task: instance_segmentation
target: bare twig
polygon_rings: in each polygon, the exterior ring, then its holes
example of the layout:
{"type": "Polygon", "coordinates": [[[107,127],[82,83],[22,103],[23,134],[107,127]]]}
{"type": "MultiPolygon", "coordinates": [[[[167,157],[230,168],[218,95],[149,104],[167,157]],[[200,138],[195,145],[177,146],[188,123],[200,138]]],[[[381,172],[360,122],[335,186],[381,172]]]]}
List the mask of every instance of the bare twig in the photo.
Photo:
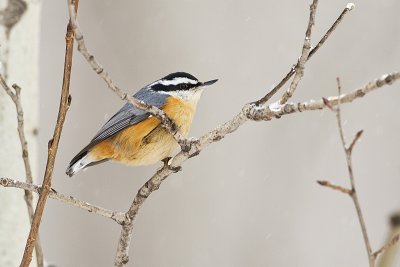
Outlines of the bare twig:
{"type": "MultiPolygon", "coordinates": [[[[21,101],[21,88],[15,84],[12,86],[15,92],[9,87],[1,74],[0,75],[0,83],[6,92],[10,97],[14,103],[17,111],[18,132],[21,145],[22,152],[22,156],[24,163],[27,183],[33,183],[33,178],[30,164],[28,148],[28,144],[25,136],[24,127],[24,115],[22,106],[21,101]]],[[[33,198],[32,193],[28,190],[24,190],[24,198],[27,206],[30,223],[32,223],[34,211],[33,206],[33,198]]],[[[38,234],[37,240],[35,246],[35,250],[37,265],[39,267],[43,267],[43,253],[39,235],[38,234]]]]}
{"type": "Polygon", "coordinates": [[[310,6],[310,11],[308,24],[304,41],[302,49],[302,53],[295,67],[295,75],[288,89],[282,96],[279,102],[280,104],[284,104],[291,98],[299,83],[304,74],[304,67],[310,53],[311,47],[311,34],[315,19],[315,15],[317,8],[318,0],[313,0],[313,2],[310,6]]]}
{"type": "Polygon", "coordinates": [[[373,253],[374,259],[378,258],[377,257],[388,249],[395,245],[396,245],[400,238],[400,233],[398,233],[388,242],[378,250],[377,251],[373,253]]]}
{"type": "Polygon", "coordinates": [[[332,184],[331,182],[323,180],[324,181],[317,181],[317,182],[319,185],[327,187],[332,189],[335,190],[339,191],[346,194],[350,195],[352,194],[352,190],[338,185],[332,184]]]}
{"type": "MultiPolygon", "coordinates": [[[[344,137],[344,132],[342,122],[340,105],[341,105],[342,96],[341,91],[342,87],[339,78],[337,78],[338,96],[336,103],[337,104],[335,108],[332,107],[332,102],[324,98],[323,101],[325,105],[335,112],[338,126],[341,143],[346,156],[347,168],[351,186],[351,190],[341,187],[331,185],[329,182],[325,181],[322,182],[318,181],[319,184],[324,185],[348,194],[353,201],[356,210],[368,256],[369,266],[371,267],[375,267],[377,257],[386,250],[396,244],[399,240],[400,234],[397,234],[391,238],[388,242],[375,252],[373,252],[369,239],[367,229],[361,207],[356,188],[352,163],[352,153],[355,145],[362,135],[363,131],[358,131],[349,146],[346,145],[346,141],[344,137]]],[[[393,73],[393,77],[389,76],[376,80],[375,83],[370,83],[362,89],[370,88],[368,89],[376,88],[380,85],[385,84],[381,81],[386,81],[388,84],[392,82],[394,77],[399,78],[399,73],[393,73]],[[385,79],[391,77],[387,80],[385,79]]],[[[366,90],[362,90],[358,92],[363,92],[366,90]]]]}
{"type": "MultiPolygon", "coordinates": [[[[347,147],[346,142],[344,136],[344,132],[342,124],[341,116],[341,112],[340,105],[341,99],[342,98],[338,97],[338,103],[336,109],[336,115],[339,132],[343,149],[346,155],[346,158],[349,176],[351,187],[352,194],[350,194],[357,212],[358,217],[362,232],[368,256],[369,262],[370,267],[375,267],[375,260],[369,239],[364,218],[356,189],[354,176],[353,172],[352,161],[352,153],[354,145],[357,141],[361,137],[362,131],[359,131],[354,138],[350,147],[347,147]]],[[[340,80],[341,79],[337,78],[338,92],[338,96],[342,95],[341,94],[341,85],[340,80]]]]}
{"type": "Polygon", "coordinates": [[[172,134],[177,142],[181,145],[182,149],[187,150],[187,146],[189,141],[180,133],[178,128],[172,120],[160,109],[154,106],[148,104],[135,98],[124,92],[119,88],[111,78],[108,72],[107,72],[90,52],[86,46],[83,35],[78,24],[74,10],[72,0],[67,0],[69,9],[69,13],[71,20],[72,24],[71,24],[75,34],[75,38],[77,42],[78,47],[78,51],[82,54],[94,71],[105,81],[109,88],[117,94],[122,100],[126,101],[140,109],[150,113],[159,119],[164,127],[172,134]]]}
{"type": "MultiPolygon", "coordinates": [[[[323,37],[318,43],[310,52],[308,56],[307,61],[319,50],[336,28],[342,20],[346,14],[354,8],[354,4],[352,3],[348,3],[344,10],[343,10],[339,16],[328,30],[323,37]]],[[[292,77],[296,70],[297,65],[298,63],[293,65],[293,66],[283,79],[272,89],[263,97],[260,99],[254,102],[254,104],[258,106],[263,105],[268,101],[279,91],[282,86],[286,84],[288,80],[292,77]]]]}
{"type": "Polygon", "coordinates": [[[388,234],[387,242],[392,243],[391,246],[387,247],[383,246],[379,255],[376,251],[374,254],[378,254],[374,257],[379,257],[379,259],[377,265],[379,267],[395,267],[395,265],[394,264],[400,249],[400,242],[398,242],[398,237],[400,234],[400,212],[395,212],[390,218],[390,230],[388,234]],[[391,242],[395,240],[397,240],[397,242],[391,242]]]}
{"type": "MultiPolygon", "coordinates": [[[[20,267],[28,267],[31,261],[33,248],[38,235],[39,228],[46,201],[51,189],[51,183],[53,170],[59,142],[65,118],[70,105],[71,99],[69,92],[70,78],[71,74],[73,47],[74,33],[71,27],[71,23],[69,21],[66,37],[66,46],[63,81],[59,110],[56,124],[52,139],[48,142],[48,157],[43,181],[43,185],[36,208],[25,248],[23,257],[21,261],[20,267]]],[[[79,0],[75,0],[75,11],[77,11],[79,0]]]]}
{"type": "MultiPolygon", "coordinates": [[[[49,194],[49,197],[69,205],[74,206],[79,208],[99,215],[113,220],[120,224],[124,221],[125,214],[121,212],[117,212],[100,207],[83,201],[71,196],[67,196],[60,193],[52,189],[49,194]]],[[[0,178],[0,185],[4,187],[10,187],[23,189],[23,190],[40,194],[42,187],[34,184],[21,182],[22,181],[15,180],[8,178],[0,178]]]]}
{"type": "Polygon", "coordinates": [[[282,105],[276,102],[271,104],[267,107],[259,107],[254,104],[250,104],[245,107],[247,116],[253,120],[270,120],[275,118],[278,119],[285,115],[293,113],[323,109],[329,107],[323,102],[326,101],[331,108],[337,105],[339,98],[341,103],[349,103],[364,96],[372,91],[385,85],[389,85],[396,81],[400,80],[400,71],[395,72],[383,75],[379,78],[374,80],[363,86],[348,93],[343,94],[339,96],[332,96],[316,101],[310,101],[295,103],[289,103],[282,105]]]}

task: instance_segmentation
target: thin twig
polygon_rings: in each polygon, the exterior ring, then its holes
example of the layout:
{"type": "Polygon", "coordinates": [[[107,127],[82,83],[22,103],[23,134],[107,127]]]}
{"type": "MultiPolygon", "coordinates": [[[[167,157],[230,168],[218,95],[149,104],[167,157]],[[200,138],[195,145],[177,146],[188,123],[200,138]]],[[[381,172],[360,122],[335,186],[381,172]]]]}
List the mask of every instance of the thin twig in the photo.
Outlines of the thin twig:
{"type": "Polygon", "coordinates": [[[400,212],[397,212],[390,216],[390,229],[388,235],[387,242],[393,244],[389,247],[382,246],[382,251],[378,256],[377,252],[374,253],[375,257],[379,257],[379,259],[377,265],[379,267],[395,267],[394,263],[395,263],[397,257],[400,249],[400,244],[398,241],[393,243],[391,241],[399,239],[395,237],[400,235],[400,212]]]}
{"type": "Polygon", "coordinates": [[[376,259],[379,255],[383,253],[388,249],[396,245],[400,238],[400,233],[398,233],[388,242],[378,250],[377,251],[373,253],[374,259],[376,259]]]}
{"type": "Polygon", "coordinates": [[[266,107],[260,107],[255,104],[250,104],[245,107],[246,113],[249,118],[253,120],[265,120],[278,119],[285,115],[293,113],[323,109],[330,106],[333,107],[337,105],[339,98],[341,103],[349,103],[355,100],[363,97],[367,94],[383,86],[392,84],[400,79],[400,71],[395,72],[383,75],[379,78],[372,81],[367,84],[348,93],[337,96],[333,96],[314,101],[315,100],[295,103],[288,103],[280,106],[278,102],[275,102],[266,107]],[[328,101],[328,106],[324,102],[328,101]]]}
{"type": "MultiPolygon", "coordinates": [[[[21,100],[21,88],[15,84],[12,86],[15,92],[9,87],[1,74],[0,75],[0,83],[6,92],[10,97],[14,103],[16,108],[17,113],[18,131],[22,152],[22,158],[24,163],[26,178],[27,183],[33,183],[33,179],[29,156],[28,144],[25,136],[24,127],[24,115],[21,100]]],[[[24,190],[24,197],[27,207],[30,223],[32,223],[34,213],[33,204],[33,194],[28,190],[24,190]]],[[[35,250],[37,265],[39,267],[43,267],[43,252],[41,244],[39,235],[38,235],[35,246],[35,250]]]]}
{"type": "MultiPolygon", "coordinates": [[[[53,170],[59,142],[65,118],[70,105],[71,99],[69,93],[69,89],[71,73],[73,48],[74,34],[70,21],[68,24],[66,36],[66,46],[64,68],[63,80],[61,96],[59,110],[56,124],[52,139],[48,142],[48,157],[43,181],[43,185],[36,208],[25,248],[23,257],[21,261],[20,267],[28,267],[32,259],[32,253],[38,234],[40,224],[47,198],[51,190],[51,183],[53,170]]],[[[77,11],[79,0],[75,0],[75,12],[77,11]]]]}
{"type": "Polygon", "coordinates": [[[315,22],[315,15],[317,8],[318,0],[313,0],[313,2],[310,6],[310,11],[308,24],[303,45],[301,55],[295,67],[295,75],[288,89],[282,96],[279,102],[281,104],[285,104],[293,95],[298,85],[304,74],[305,63],[307,62],[310,53],[311,47],[311,38],[312,28],[315,22]]]}
{"type": "Polygon", "coordinates": [[[355,181],[352,164],[352,153],[354,146],[357,141],[361,137],[362,131],[359,131],[354,138],[350,147],[347,147],[346,142],[344,136],[344,132],[341,117],[341,97],[341,85],[340,80],[341,79],[337,78],[338,98],[338,102],[335,110],[338,127],[341,141],[343,149],[345,153],[351,187],[351,192],[350,197],[352,198],[357,214],[361,228],[368,257],[370,267],[375,267],[375,258],[371,246],[368,235],[364,218],[356,189],[355,181]]]}
{"type": "MultiPolygon", "coordinates": [[[[49,194],[50,199],[51,198],[70,205],[104,217],[109,218],[121,225],[124,220],[125,214],[121,212],[117,212],[94,205],[78,199],[74,197],[64,195],[52,189],[49,194]]],[[[0,185],[4,187],[10,187],[23,189],[26,191],[32,192],[40,194],[42,187],[34,184],[22,182],[17,180],[15,180],[8,178],[0,178],[0,185]]]]}
{"type": "Polygon", "coordinates": [[[151,114],[158,118],[161,122],[164,128],[168,130],[174,137],[177,142],[181,145],[182,149],[187,150],[187,146],[189,141],[180,133],[178,128],[174,122],[165,114],[165,112],[158,108],[135,98],[126,93],[117,86],[109,74],[96,59],[86,46],[84,38],[77,21],[76,14],[73,7],[72,0],[67,0],[69,13],[71,20],[72,24],[71,24],[75,34],[75,38],[77,42],[78,47],[78,51],[81,53],[92,68],[106,83],[110,89],[116,93],[121,99],[128,102],[134,106],[151,114]]]}
{"type": "Polygon", "coordinates": [[[331,189],[339,191],[346,194],[350,195],[352,194],[352,190],[338,185],[332,184],[331,182],[323,180],[324,181],[317,181],[318,184],[325,187],[331,188],[331,189]]]}
{"type": "MultiPolygon", "coordinates": [[[[354,8],[354,4],[353,3],[349,3],[341,13],[339,16],[325,34],[315,47],[311,50],[308,56],[307,61],[319,50],[336,28],[342,20],[346,14],[354,8]]],[[[263,105],[268,101],[279,91],[282,86],[286,84],[288,80],[292,77],[295,72],[298,63],[294,64],[290,70],[282,80],[272,89],[263,97],[257,101],[253,103],[258,106],[263,105]]]]}

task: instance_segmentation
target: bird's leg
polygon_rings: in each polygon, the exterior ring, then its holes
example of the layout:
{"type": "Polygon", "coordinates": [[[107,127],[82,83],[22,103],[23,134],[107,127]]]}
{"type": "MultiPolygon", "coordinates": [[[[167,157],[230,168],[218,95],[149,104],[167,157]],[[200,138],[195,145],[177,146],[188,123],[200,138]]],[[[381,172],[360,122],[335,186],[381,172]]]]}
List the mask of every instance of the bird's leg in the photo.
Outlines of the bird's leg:
{"type": "Polygon", "coordinates": [[[163,162],[164,166],[168,166],[169,161],[173,158],[171,157],[167,157],[161,160],[163,162]]]}
{"type": "MultiPolygon", "coordinates": [[[[42,185],[38,185],[38,194],[42,194],[41,193],[43,189],[43,186],[42,185]]],[[[58,193],[55,189],[51,188],[50,189],[52,192],[57,194],[58,193]]]]}
{"type": "MultiPolygon", "coordinates": [[[[197,146],[200,144],[200,140],[199,139],[194,137],[190,137],[190,138],[185,139],[180,143],[181,147],[181,150],[185,153],[189,153],[191,150],[193,145],[196,146],[197,146]]],[[[198,150],[193,152],[188,156],[191,157],[196,156],[201,152],[198,150]]]]}
{"type": "Polygon", "coordinates": [[[180,166],[174,167],[169,164],[169,160],[170,161],[172,157],[167,157],[163,159],[162,160],[162,161],[164,165],[164,167],[166,167],[175,173],[181,171],[182,169],[182,167],[180,166]]]}

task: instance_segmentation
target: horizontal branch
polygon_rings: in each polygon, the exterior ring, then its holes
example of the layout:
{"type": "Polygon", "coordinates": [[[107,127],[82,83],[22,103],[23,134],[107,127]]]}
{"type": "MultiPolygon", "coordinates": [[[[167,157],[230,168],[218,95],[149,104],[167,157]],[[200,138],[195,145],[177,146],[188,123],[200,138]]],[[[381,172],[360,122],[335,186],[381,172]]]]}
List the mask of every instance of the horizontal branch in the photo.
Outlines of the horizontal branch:
{"type": "MultiPolygon", "coordinates": [[[[282,105],[277,102],[272,103],[268,106],[257,106],[254,104],[249,104],[246,108],[245,106],[245,111],[248,117],[253,120],[271,120],[275,118],[278,119],[282,116],[285,115],[298,112],[309,111],[323,109],[327,107],[323,99],[316,101],[311,101],[296,103],[289,103],[282,105]]],[[[388,74],[382,75],[381,78],[376,79],[361,87],[348,93],[342,94],[339,96],[333,96],[325,98],[328,102],[330,106],[336,106],[340,97],[340,103],[349,103],[359,98],[363,97],[367,94],[385,85],[389,85],[399,80],[400,78],[400,71],[388,74]]]]}
{"type": "MultiPolygon", "coordinates": [[[[55,199],[59,201],[79,208],[99,215],[104,217],[109,218],[115,221],[119,224],[122,224],[125,218],[125,214],[121,212],[117,212],[100,207],[80,200],[74,197],[61,194],[53,190],[51,190],[49,194],[49,198],[55,199]]],[[[8,178],[0,178],[0,185],[4,187],[10,187],[17,188],[40,194],[42,187],[34,184],[27,183],[12,179],[8,178]]]]}

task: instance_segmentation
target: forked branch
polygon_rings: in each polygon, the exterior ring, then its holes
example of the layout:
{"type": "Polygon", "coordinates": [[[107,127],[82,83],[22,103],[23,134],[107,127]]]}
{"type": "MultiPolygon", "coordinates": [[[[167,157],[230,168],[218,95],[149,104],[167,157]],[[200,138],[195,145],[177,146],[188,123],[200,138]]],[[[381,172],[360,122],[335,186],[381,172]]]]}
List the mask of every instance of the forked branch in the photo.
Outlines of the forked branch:
{"type": "MultiPolygon", "coordinates": [[[[26,178],[26,183],[33,183],[33,179],[29,156],[28,143],[25,136],[24,125],[24,114],[21,101],[21,88],[17,85],[13,83],[12,87],[14,91],[10,88],[1,74],[0,75],[0,83],[3,88],[10,97],[14,103],[16,108],[17,113],[18,131],[22,152],[22,158],[24,163],[26,178]]],[[[28,190],[24,190],[24,197],[27,207],[30,223],[32,223],[34,214],[33,201],[33,194],[28,190]]],[[[36,262],[38,267],[43,267],[43,252],[41,244],[39,235],[38,234],[35,245],[36,262]]]]}
{"type": "MultiPolygon", "coordinates": [[[[361,138],[363,131],[361,130],[357,132],[350,145],[346,144],[342,122],[341,113],[341,101],[342,99],[340,78],[337,78],[338,97],[335,105],[337,106],[333,107],[331,102],[324,98],[323,100],[324,104],[336,114],[336,117],[341,143],[346,156],[346,160],[349,177],[351,188],[349,189],[339,186],[333,185],[327,181],[318,181],[319,184],[326,187],[343,192],[350,196],[352,200],[356,210],[358,218],[361,228],[365,246],[367,251],[368,259],[370,267],[375,267],[376,262],[376,258],[387,249],[397,243],[399,239],[399,235],[394,236],[390,241],[377,251],[373,252],[370,242],[364,218],[359,200],[358,195],[356,188],[354,175],[352,163],[352,153],[356,143],[361,138]]],[[[392,78],[389,78],[390,82],[392,81],[392,78]]],[[[393,75],[396,77],[399,75],[393,75]]],[[[374,83],[378,85],[378,82],[374,83]]]]}

